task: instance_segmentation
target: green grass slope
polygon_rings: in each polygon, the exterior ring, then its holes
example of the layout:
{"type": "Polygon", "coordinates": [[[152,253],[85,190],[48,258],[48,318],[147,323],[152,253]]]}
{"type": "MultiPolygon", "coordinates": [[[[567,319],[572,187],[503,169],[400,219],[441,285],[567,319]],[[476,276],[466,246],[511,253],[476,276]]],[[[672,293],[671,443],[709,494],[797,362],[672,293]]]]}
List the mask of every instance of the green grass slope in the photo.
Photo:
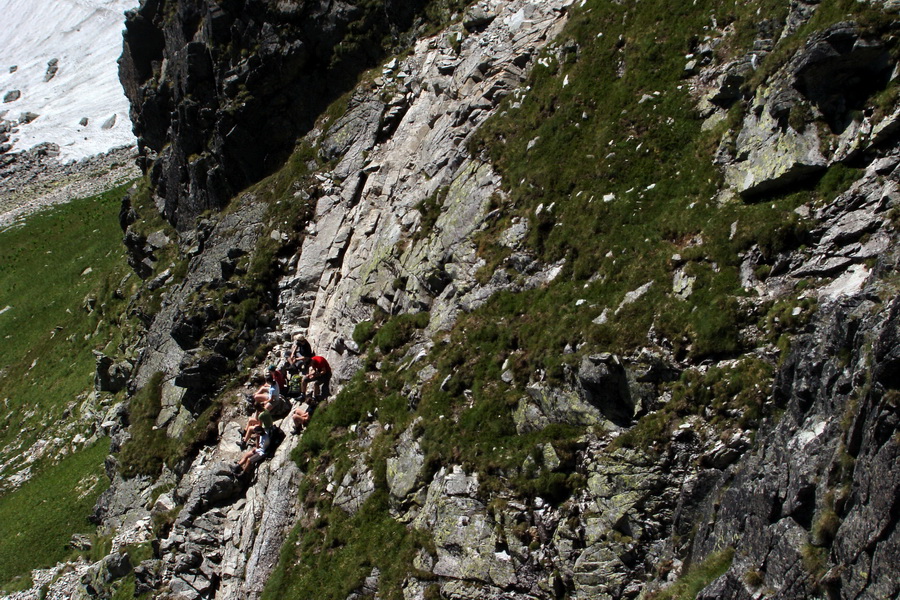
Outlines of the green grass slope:
{"type": "Polygon", "coordinates": [[[66,426],[81,417],[81,407],[93,385],[94,365],[93,348],[116,356],[123,333],[119,315],[124,311],[128,287],[115,291],[128,272],[117,217],[125,186],[93,198],[77,200],[33,215],[22,224],[0,232],[0,348],[0,409],[3,415],[0,437],[2,464],[0,478],[0,585],[39,566],[47,566],[63,558],[71,533],[91,530],[86,519],[98,495],[108,482],[101,467],[109,445],[105,438],[98,439],[88,425],[66,426]],[[10,478],[26,466],[25,459],[37,459],[28,466],[34,478],[15,490],[10,478]],[[62,438],[42,452],[32,446],[36,441],[62,438]],[[85,442],[74,444],[71,438],[80,433],[85,442]]]}
{"type": "Polygon", "coordinates": [[[104,471],[103,462],[108,452],[108,440],[104,438],[84,450],[69,456],[53,467],[45,470],[14,492],[0,497],[0,582],[4,582],[4,588],[16,588],[28,583],[30,570],[38,567],[49,566],[72,555],[73,551],[66,547],[73,533],[91,533],[94,527],[87,519],[99,494],[108,487],[109,481],[104,471]]]}

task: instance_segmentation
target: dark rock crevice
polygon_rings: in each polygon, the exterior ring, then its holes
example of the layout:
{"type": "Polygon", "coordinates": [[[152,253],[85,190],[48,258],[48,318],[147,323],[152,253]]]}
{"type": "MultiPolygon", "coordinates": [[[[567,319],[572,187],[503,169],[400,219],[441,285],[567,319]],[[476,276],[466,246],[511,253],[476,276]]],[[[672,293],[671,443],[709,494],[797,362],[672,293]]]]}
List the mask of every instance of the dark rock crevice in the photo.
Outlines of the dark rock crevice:
{"type": "Polygon", "coordinates": [[[796,57],[789,68],[793,77],[793,87],[819,110],[834,134],[842,134],[853,119],[852,113],[861,111],[869,98],[886,87],[891,77],[893,65],[889,51],[879,39],[868,39],[861,34],[857,25],[849,22],[836,25],[809,41],[805,50],[796,57]]]}

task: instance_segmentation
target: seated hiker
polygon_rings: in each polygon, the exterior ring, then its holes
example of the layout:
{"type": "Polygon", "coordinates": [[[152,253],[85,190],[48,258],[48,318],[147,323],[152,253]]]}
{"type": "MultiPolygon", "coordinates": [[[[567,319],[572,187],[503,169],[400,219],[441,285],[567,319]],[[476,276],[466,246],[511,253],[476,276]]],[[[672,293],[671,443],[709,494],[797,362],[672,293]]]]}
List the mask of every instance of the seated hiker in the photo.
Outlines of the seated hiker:
{"type": "Polygon", "coordinates": [[[246,449],[252,437],[257,426],[261,426],[266,433],[271,435],[274,428],[274,421],[272,415],[266,410],[262,410],[249,418],[246,429],[239,430],[243,438],[237,443],[241,449],[246,449]]]}
{"type": "Polygon", "coordinates": [[[292,433],[297,434],[301,432],[307,425],[311,416],[313,409],[314,408],[305,402],[299,405],[291,414],[293,425],[292,433]]]}
{"type": "Polygon", "coordinates": [[[273,365],[268,366],[268,374],[270,374],[282,393],[287,389],[287,385],[285,377],[283,373],[273,365]]]}
{"type": "Polygon", "coordinates": [[[320,356],[313,356],[310,360],[310,364],[311,372],[303,378],[300,397],[301,399],[305,399],[308,385],[312,381],[314,384],[314,390],[312,398],[316,400],[326,397],[330,394],[330,382],[332,374],[331,367],[325,358],[320,356]]]}
{"type": "Polygon", "coordinates": [[[254,405],[263,407],[266,410],[271,411],[274,407],[273,403],[279,399],[280,391],[278,386],[271,374],[267,374],[265,382],[248,400],[254,405]]]}
{"type": "Polygon", "coordinates": [[[287,365],[287,370],[304,374],[308,371],[309,362],[313,355],[311,346],[304,336],[298,334],[294,337],[294,341],[289,353],[285,358],[287,365]]]}
{"type": "Polygon", "coordinates": [[[252,431],[252,435],[256,437],[254,447],[246,451],[239,460],[233,467],[235,474],[242,475],[246,473],[251,467],[265,458],[270,441],[270,436],[261,425],[257,425],[252,431]]]}

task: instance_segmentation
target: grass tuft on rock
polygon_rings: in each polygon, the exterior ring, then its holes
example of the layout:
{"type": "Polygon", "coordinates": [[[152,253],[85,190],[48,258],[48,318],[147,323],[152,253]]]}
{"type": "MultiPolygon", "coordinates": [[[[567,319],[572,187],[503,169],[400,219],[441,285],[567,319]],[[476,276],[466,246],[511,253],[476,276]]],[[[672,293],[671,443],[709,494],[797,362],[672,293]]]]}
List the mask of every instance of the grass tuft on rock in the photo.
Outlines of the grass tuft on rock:
{"type": "Polygon", "coordinates": [[[658,593],[651,595],[649,600],[689,600],[695,598],[702,589],[726,572],[731,566],[734,556],[734,548],[727,548],[710,555],[701,563],[690,566],[687,570],[674,584],[658,593]]]}

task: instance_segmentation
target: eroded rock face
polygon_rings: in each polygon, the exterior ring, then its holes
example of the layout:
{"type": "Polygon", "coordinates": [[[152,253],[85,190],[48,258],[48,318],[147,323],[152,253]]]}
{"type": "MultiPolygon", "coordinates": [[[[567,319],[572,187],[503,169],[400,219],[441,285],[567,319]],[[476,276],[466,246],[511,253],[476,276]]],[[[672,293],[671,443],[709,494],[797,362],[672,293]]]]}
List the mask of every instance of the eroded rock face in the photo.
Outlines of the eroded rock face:
{"type": "MultiPolygon", "coordinates": [[[[536,477],[564,472],[583,479],[578,491],[559,506],[538,494],[528,498],[483,495],[476,475],[459,464],[429,471],[415,422],[400,434],[384,466],[393,516],[434,542],[414,559],[419,574],[403,583],[405,598],[426,598],[435,591],[452,598],[634,598],[669,581],[726,545],[737,549],[730,569],[697,597],[747,599],[759,597],[748,572],[785,597],[890,597],[898,593],[890,565],[896,562],[896,442],[897,302],[892,288],[878,281],[898,266],[889,211],[897,207],[897,152],[889,148],[866,158],[868,168],[855,185],[826,205],[805,208],[804,245],[773,258],[755,247],[744,255],[743,284],[764,299],[777,298],[803,277],[836,277],[812,292],[823,306],[780,370],[774,397],[786,416],[754,433],[738,427],[724,435],[698,415],[685,419],[658,448],[615,439],[639,418],[669,400],[660,390],[687,368],[702,372],[708,365],[684,365],[658,346],[633,356],[588,355],[558,383],[533,380],[515,418],[520,434],[529,435],[555,423],[579,426],[585,431],[570,450],[542,442],[530,464],[536,477]],[[804,562],[811,551],[824,555],[826,572],[811,572],[804,562]],[[761,282],[756,275],[761,264],[771,266],[771,276],[761,282]]],[[[424,382],[438,371],[421,361],[433,342],[427,339],[501,290],[519,291],[546,285],[560,275],[564,264],[540,264],[523,246],[528,224],[513,221],[500,238],[511,254],[485,284],[472,275],[483,265],[471,237],[492,220],[491,196],[503,194],[491,166],[458,150],[525,75],[530,62],[564,22],[567,2],[514,2],[487,2],[463,21],[470,33],[457,49],[453,31],[420,41],[409,55],[386,64],[381,77],[353,93],[346,113],[305,138],[333,162],[329,173],[318,173],[314,215],[278,286],[277,318],[264,339],[276,343],[285,331],[301,330],[332,363],[338,384],[360,368],[359,349],[349,342],[355,324],[371,317],[376,306],[390,314],[430,310],[431,323],[403,361],[424,382]],[[422,201],[434,201],[440,215],[425,219],[422,201]]],[[[223,416],[216,445],[201,451],[170,496],[152,508],[157,516],[183,503],[182,511],[161,538],[158,562],[139,566],[141,589],[169,589],[186,598],[258,598],[298,512],[297,485],[303,476],[290,459],[291,440],[246,485],[226,471],[237,456],[237,414],[223,416]]],[[[223,219],[183,233],[180,243],[193,257],[187,278],[158,316],[137,367],[145,381],[157,369],[178,377],[165,390],[158,424],[176,435],[186,411],[185,390],[208,385],[198,374],[213,371],[218,357],[198,351],[209,324],[220,318],[218,307],[182,303],[201,285],[227,281],[263,235],[261,208],[248,201],[223,219]]],[[[829,90],[812,90],[808,82],[793,91],[783,87],[761,97],[736,144],[745,155],[730,167],[746,177],[751,162],[774,148],[787,148],[746,183],[748,195],[778,188],[834,161],[815,135],[781,126],[793,102],[834,103],[829,90]]],[[[371,442],[384,432],[375,415],[355,426],[347,471],[325,473],[332,505],[354,515],[376,489],[371,442]]],[[[861,56],[881,56],[855,34],[837,31],[820,39],[826,50],[796,68],[797,77],[836,60],[838,72],[861,56]]],[[[127,498],[138,504],[151,494],[148,481],[116,482],[121,495],[107,494],[104,514],[110,522],[139,523],[150,509],[129,514],[127,498]]],[[[744,59],[719,73],[714,101],[724,106],[741,100],[740,87],[754,65],[744,59]]],[[[375,569],[350,598],[377,596],[381,579],[375,569]]],[[[275,9],[286,20],[306,14],[300,4],[280,2],[275,9]]],[[[850,127],[842,135],[862,149],[872,147],[850,127]]],[[[814,4],[794,3],[792,18],[799,22],[814,4]]],[[[203,67],[202,49],[195,45],[185,63],[203,67]]],[[[649,288],[646,283],[627,296],[636,303],[649,288]]],[[[881,143],[897,143],[888,125],[881,143]]],[[[163,189],[173,179],[159,166],[163,189]]],[[[137,240],[141,250],[164,241],[137,240]]],[[[179,159],[162,157],[157,165],[176,165],[179,159]]],[[[510,384],[516,376],[507,369],[501,381],[510,384]]],[[[216,27],[214,10],[202,27],[216,27]]]]}
{"type": "Polygon", "coordinates": [[[125,361],[114,362],[111,358],[97,351],[94,352],[96,361],[95,376],[95,381],[94,385],[96,391],[104,391],[114,393],[124,389],[131,374],[132,366],[129,362],[125,361]]]}
{"type": "Polygon", "coordinates": [[[431,570],[434,574],[456,580],[473,580],[501,588],[509,587],[517,583],[513,564],[508,556],[496,551],[498,543],[495,531],[495,523],[488,513],[484,504],[474,498],[477,488],[477,478],[468,476],[460,469],[455,469],[451,472],[442,471],[437,474],[429,487],[426,502],[413,524],[418,529],[427,530],[435,543],[437,554],[435,563],[431,570]]]}
{"type": "MultiPolygon", "coordinates": [[[[883,41],[851,21],[835,25],[813,36],[778,73],[772,76],[767,85],[758,89],[756,97],[748,101],[747,112],[725,169],[726,181],[742,197],[749,199],[811,179],[836,162],[852,158],[873,145],[872,125],[867,114],[861,122],[859,116],[869,98],[886,87],[895,66],[883,41]],[[827,124],[831,134],[842,137],[833,145],[811,122],[817,114],[827,124]]],[[[758,59],[743,62],[739,60],[725,68],[727,76],[737,63],[746,65],[749,74],[760,64],[758,59]]],[[[733,103],[740,94],[729,96],[733,103]]]]}
{"type": "Polygon", "coordinates": [[[476,32],[467,36],[458,51],[455,47],[456,30],[418,41],[409,57],[389,63],[373,89],[358,92],[350,102],[348,112],[321,134],[320,147],[337,161],[332,172],[321,177],[321,194],[293,271],[280,282],[280,312],[284,321],[309,325],[308,336],[318,348],[340,348],[340,354],[327,354],[339,377],[350,376],[360,363],[339,341],[351,339],[354,324],[371,317],[375,305],[392,314],[428,309],[432,315],[429,332],[449,327],[458,312],[478,307],[499,289],[526,289],[544,284],[558,274],[560,266],[540,265],[523,253],[510,259],[526,278],[523,282],[501,277],[487,286],[476,286],[473,275],[481,264],[470,236],[491,220],[487,208],[501,181],[489,166],[455,150],[464,147],[466,138],[492,113],[501,99],[524,80],[529,63],[562,25],[568,1],[534,4],[523,2],[490,4],[496,17],[476,32]],[[440,199],[440,215],[426,231],[418,205],[433,196],[440,199]],[[403,286],[394,287],[402,273],[403,286]]]}
{"type": "Polygon", "coordinates": [[[830,597],[891,597],[900,591],[900,583],[888,574],[897,558],[898,538],[895,513],[900,483],[896,468],[899,450],[893,438],[900,420],[895,400],[897,393],[893,359],[886,347],[897,348],[898,299],[882,302],[859,296],[833,304],[824,311],[810,333],[798,339],[776,383],[776,399],[786,407],[785,418],[769,431],[760,434],[761,441],[710,494],[706,510],[716,518],[699,524],[694,557],[706,556],[725,540],[736,548],[736,557],[726,582],[708,591],[706,597],[745,599],[756,597],[743,576],[750,571],[760,574],[761,585],[781,590],[785,597],[803,597],[825,589],[830,597]],[[819,554],[821,562],[810,568],[810,553],[819,554]]]}
{"type": "Polygon", "coordinates": [[[387,459],[386,477],[390,492],[392,501],[401,506],[407,501],[409,495],[420,486],[425,464],[425,457],[419,442],[415,437],[418,419],[402,434],[395,450],[395,455],[387,459]]]}
{"type": "MultiPolygon", "coordinates": [[[[225,307],[202,302],[194,304],[187,301],[203,289],[219,287],[231,277],[238,259],[254,250],[263,230],[264,205],[252,204],[252,199],[244,198],[244,209],[227,215],[216,223],[206,222],[205,226],[179,239],[181,251],[192,257],[184,280],[173,285],[167,278],[160,284],[166,286],[169,300],[149,323],[135,366],[134,385],[142,388],[157,371],[166,374],[162,388],[163,409],[157,420],[157,427],[169,427],[172,435],[179,435],[178,428],[189,422],[191,412],[196,413],[216,390],[222,376],[228,373],[241,352],[242,340],[220,331],[217,339],[211,332],[225,307]]],[[[179,243],[157,231],[135,245],[129,262],[142,264],[149,271],[155,264],[156,251],[166,245],[179,243]]],[[[225,302],[240,302],[243,298],[239,289],[226,297],[225,302]]],[[[125,236],[129,240],[129,228],[125,236]]]]}
{"type": "Polygon", "coordinates": [[[235,193],[282,164],[293,148],[296,138],[310,128],[322,109],[354,83],[355,74],[371,65],[383,35],[408,29],[424,2],[386,2],[381,11],[344,3],[290,1],[273,3],[256,0],[222,3],[199,0],[151,0],[127,15],[124,51],[120,60],[120,77],[132,107],[131,115],[144,163],[158,194],[164,199],[163,216],[182,231],[191,228],[201,211],[221,209],[235,193]],[[352,23],[365,33],[338,48],[352,23]]]}

